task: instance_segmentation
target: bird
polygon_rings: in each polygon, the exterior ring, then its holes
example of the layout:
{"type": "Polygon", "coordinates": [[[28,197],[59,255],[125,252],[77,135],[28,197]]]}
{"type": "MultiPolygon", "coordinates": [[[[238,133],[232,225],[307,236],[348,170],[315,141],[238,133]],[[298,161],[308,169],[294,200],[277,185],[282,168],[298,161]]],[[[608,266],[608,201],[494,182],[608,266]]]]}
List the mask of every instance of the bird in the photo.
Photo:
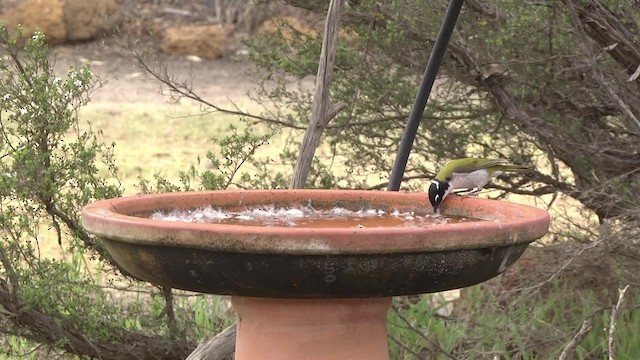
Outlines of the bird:
{"type": "Polygon", "coordinates": [[[517,173],[523,173],[529,171],[529,167],[522,165],[511,164],[510,160],[504,159],[497,159],[475,158],[468,157],[450,160],[440,170],[431,182],[428,193],[429,200],[433,208],[434,213],[437,213],[439,207],[443,200],[454,190],[464,189],[470,190],[474,193],[478,192],[492,179],[506,172],[517,173]]]}

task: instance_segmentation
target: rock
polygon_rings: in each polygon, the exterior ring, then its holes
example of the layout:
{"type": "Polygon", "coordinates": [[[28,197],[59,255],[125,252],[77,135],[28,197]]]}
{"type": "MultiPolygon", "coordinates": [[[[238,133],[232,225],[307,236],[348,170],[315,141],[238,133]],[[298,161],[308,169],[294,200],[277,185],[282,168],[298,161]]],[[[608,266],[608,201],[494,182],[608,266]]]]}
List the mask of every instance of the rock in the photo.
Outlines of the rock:
{"type": "Polygon", "coordinates": [[[191,56],[196,56],[209,59],[221,58],[225,53],[229,36],[234,30],[233,25],[183,25],[168,28],[163,32],[161,48],[167,54],[191,56]]]}
{"type": "Polygon", "coordinates": [[[8,6],[4,8],[0,17],[10,32],[14,32],[18,24],[22,25],[23,29],[23,38],[29,37],[37,30],[42,31],[45,35],[48,43],[53,44],[63,43],[66,38],[66,28],[64,20],[63,8],[63,4],[61,0],[22,0],[14,6],[8,6]]]}
{"type": "Polygon", "coordinates": [[[57,44],[67,41],[81,41],[91,39],[112,28],[122,16],[116,0],[87,1],[83,0],[22,0],[18,2],[11,2],[3,1],[2,12],[0,20],[4,22],[10,32],[14,31],[19,23],[23,28],[23,38],[31,36],[37,29],[44,33],[49,44],[57,44]]]}
{"type": "Polygon", "coordinates": [[[63,10],[66,29],[66,39],[69,41],[83,41],[92,39],[112,29],[122,18],[122,14],[116,0],[101,0],[97,1],[75,0],[65,0],[63,10]]]}

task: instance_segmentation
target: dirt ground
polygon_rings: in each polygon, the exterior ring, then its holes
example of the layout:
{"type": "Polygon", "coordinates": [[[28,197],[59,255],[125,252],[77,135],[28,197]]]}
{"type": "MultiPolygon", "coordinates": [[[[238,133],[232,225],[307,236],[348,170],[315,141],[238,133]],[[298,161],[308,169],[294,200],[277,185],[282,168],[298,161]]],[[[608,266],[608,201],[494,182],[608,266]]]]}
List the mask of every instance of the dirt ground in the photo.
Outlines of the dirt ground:
{"type": "Polygon", "coordinates": [[[232,99],[246,99],[246,92],[254,88],[253,80],[246,74],[249,63],[229,60],[231,56],[235,55],[244,48],[240,40],[254,35],[256,26],[264,19],[278,15],[289,15],[304,16],[304,12],[282,3],[247,12],[252,7],[245,2],[231,1],[196,0],[190,1],[164,0],[117,0],[122,10],[123,20],[121,25],[105,38],[85,43],[60,45],[53,48],[59,54],[56,69],[62,73],[66,72],[69,65],[78,65],[88,63],[94,73],[107,83],[92,96],[92,104],[101,103],[158,103],[167,101],[166,96],[162,95],[159,82],[150,78],[144,71],[137,67],[130,56],[119,54],[123,41],[120,37],[126,37],[137,40],[140,47],[146,47],[158,52],[160,61],[165,63],[177,78],[192,83],[198,94],[211,101],[226,101],[228,97],[232,99]],[[189,24],[217,24],[215,23],[234,24],[236,31],[227,44],[227,57],[215,60],[196,60],[186,57],[165,55],[158,51],[160,47],[160,35],[167,27],[189,24]],[[216,9],[216,4],[221,5],[223,9],[216,9]]]}
{"type": "MultiPolygon", "coordinates": [[[[96,90],[91,99],[91,104],[110,103],[165,103],[168,99],[159,82],[151,77],[138,67],[132,57],[122,53],[109,41],[98,41],[78,44],[54,46],[52,50],[57,54],[55,67],[58,72],[64,74],[70,66],[80,66],[84,64],[89,64],[92,71],[104,82],[104,86],[96,90]]],[[[177,78],[192,84],[201,96],[212,101],[224,101],[228,98],[233,99],[245,98],[248,91],[254,87],[253,83],[246,73],[249,64],[245,62],[237,62],[227,59],[208,60],[204,59],[194,61],[186,57],[170,56],[160,54],[156,60],[152,60],[152,65],[159,65],[164,62],[169,70],[177,78]]]]}

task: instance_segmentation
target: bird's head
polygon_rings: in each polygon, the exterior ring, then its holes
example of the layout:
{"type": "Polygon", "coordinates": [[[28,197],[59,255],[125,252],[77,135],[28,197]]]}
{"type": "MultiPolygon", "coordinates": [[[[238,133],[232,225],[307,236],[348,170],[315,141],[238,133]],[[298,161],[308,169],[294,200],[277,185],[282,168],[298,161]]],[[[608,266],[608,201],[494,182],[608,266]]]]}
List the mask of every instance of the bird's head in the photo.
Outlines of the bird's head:
{"type": "Polygon", "coordinates": [[[434,213],[437,213],[438,208],[446,196],[449,186],[448,182],[445,182],[437,180],[432,180],[431,184],[429,188],[428,195],[430,202],[433,207],[434,213]]]}

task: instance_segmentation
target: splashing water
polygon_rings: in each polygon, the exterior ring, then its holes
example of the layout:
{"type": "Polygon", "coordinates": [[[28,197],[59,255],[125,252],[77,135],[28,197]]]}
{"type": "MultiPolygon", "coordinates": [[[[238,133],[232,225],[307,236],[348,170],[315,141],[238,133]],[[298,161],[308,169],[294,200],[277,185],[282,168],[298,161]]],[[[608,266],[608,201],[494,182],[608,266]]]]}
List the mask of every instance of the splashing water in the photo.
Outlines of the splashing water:
{"type": "Polygon", "coordinates": [[[356,228],[397,227],[420,227],[453,223],[477,221],[482,220],[460,217],[444,216],[405,210],[395,210],[387,211],[380,209],[367,209],[353,210],[337,207],[327,210],[317,210],[310,206],[287,207],[263,206],[234,211],[218,209],[209,206],[188,210],[173,210],[168,212],[156,211],[149,217],[156,220],[235,225],[256,226],[314,227],[312,228],[331,227],[356,228]]]}

